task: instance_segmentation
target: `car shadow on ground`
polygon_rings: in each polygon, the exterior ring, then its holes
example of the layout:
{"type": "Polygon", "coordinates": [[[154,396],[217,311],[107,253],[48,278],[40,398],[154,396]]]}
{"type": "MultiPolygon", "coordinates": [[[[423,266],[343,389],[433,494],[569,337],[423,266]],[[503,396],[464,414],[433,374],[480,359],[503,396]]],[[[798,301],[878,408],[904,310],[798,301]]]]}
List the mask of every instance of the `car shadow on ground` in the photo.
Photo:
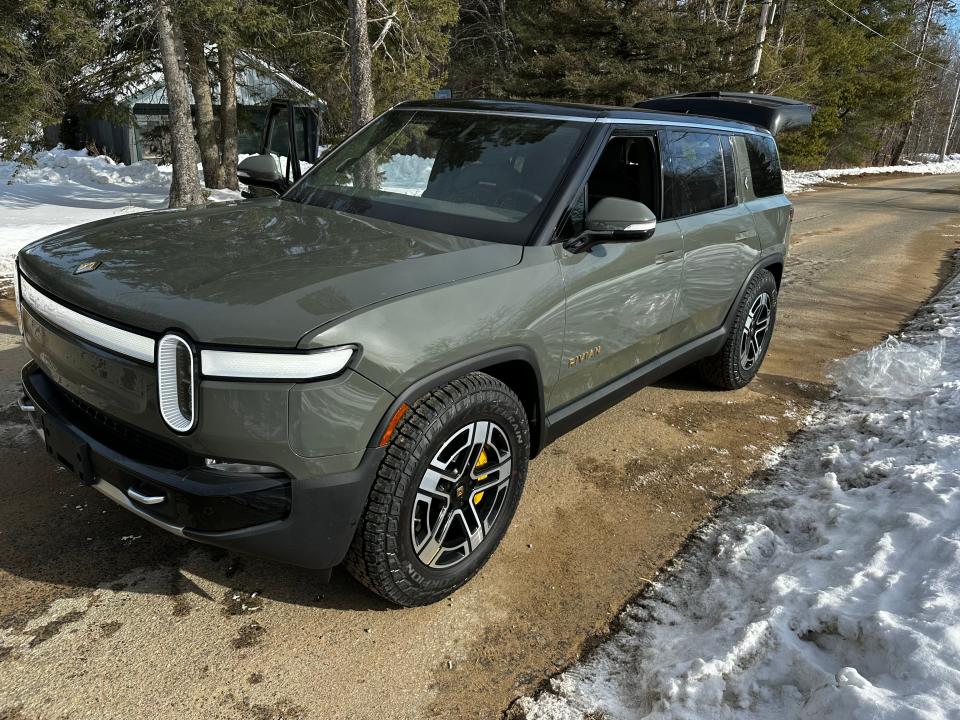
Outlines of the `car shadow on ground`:
{"type": "MultiPolygon", "coordinates": [[[[122,509],[90,487],[82,486],[71,473],[59,467],[48,457],[39,440],[30,433],[0,447],[0,465],[6,469],[0,491],[0,572],[26,582],[25,587],[37,582],[62,588],[64,595],[101,589],[173,596],[190,593],[228,604],[232,595],[256,596],[278,602],[332,609],[372,611],[392,608],[337,567],[327,583],[322,573],[242,555],[173,536],[122,509]]],[[[0,622],[15,605],[0,592],[0,622]]],[[[0,412],[0,431],[10,431],[9,406],[0,412]]]]}
{"type": "MultiPolygon", "coordinates": [[[[797,400],[822,400],[830,395],[830,386],[822,383],[799,380],[793,377],[766,373],[761,370],[749,387],[754,391],[766,394],[775,394],[788,399],[797,400]]],[[[653,387],[680,392],[714,392],[722,394],[728,392],[710,384],[703,380],[695,366],[689,366],[653,384],[653,387]]]]}

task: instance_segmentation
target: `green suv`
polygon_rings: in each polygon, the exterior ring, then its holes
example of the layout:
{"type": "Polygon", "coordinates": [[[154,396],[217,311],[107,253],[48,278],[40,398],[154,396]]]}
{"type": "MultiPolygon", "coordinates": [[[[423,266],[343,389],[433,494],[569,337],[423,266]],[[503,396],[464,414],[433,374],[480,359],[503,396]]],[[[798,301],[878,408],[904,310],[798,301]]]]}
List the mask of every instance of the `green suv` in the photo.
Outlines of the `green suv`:
{"type": "Polygon", "coordinates": [[[23,370],[23,410],[31,415],[53,457],[94,488],[147,521],[186,538],[324,571],[343,562],[364,585],[404,606],[436,602],[470,579],[496,549],[518,506],[530,459],[554,439],[640,388],[692,362],[719,388],[739,388],[755,377],[771,339],[792,211],[783,191],[774,136],[796,104],[774,98],[754,117],[764,96],[714,96],[697,115],[651,108],[622,108],[499,101],[408,102],[391,109],[328,153],[282,195],[193,210],[168,210],[123,216],[63,231],[24,248],[17,257],[17,299],[24,342],[33,360],[23,370]]]}

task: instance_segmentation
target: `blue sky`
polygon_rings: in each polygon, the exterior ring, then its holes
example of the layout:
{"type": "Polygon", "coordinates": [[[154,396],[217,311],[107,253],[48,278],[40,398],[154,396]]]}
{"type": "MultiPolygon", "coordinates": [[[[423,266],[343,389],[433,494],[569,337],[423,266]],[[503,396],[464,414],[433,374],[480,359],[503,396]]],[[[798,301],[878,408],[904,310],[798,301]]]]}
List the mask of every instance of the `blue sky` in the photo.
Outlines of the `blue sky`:
{"type": "Polygon", "coordinates": [[[955,30],[960,30],[960,14],[954,12],[953,14],[947,17],[946,22],[949,27],[955,30]]]}

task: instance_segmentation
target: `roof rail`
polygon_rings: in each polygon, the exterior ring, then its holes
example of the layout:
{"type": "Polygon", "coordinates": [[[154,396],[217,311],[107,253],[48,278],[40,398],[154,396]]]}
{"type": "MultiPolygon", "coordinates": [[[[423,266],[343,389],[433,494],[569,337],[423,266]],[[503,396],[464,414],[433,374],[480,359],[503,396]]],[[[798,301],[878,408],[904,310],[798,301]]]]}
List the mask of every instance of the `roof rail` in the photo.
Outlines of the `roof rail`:
{"type": "Polygon", "coordinates": [[[787,130],[801,129],[809,126],[816,109],[814,105],[778,96],[739,92],[709,91],[651,98],[634,104],[635,108],[690,114],[741,121],[764,128],[774,135],[787,130]]]}

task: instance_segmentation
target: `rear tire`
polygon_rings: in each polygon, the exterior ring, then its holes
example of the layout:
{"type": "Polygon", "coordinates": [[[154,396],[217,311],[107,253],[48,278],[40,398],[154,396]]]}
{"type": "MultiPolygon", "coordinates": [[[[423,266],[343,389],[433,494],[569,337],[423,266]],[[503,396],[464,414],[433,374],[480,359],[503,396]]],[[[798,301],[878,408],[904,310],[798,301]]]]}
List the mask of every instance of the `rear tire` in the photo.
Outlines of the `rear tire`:
{"type": "Polygon", "coordinates": [[[733,327],[721,350],[716,354],[700,361],[697,367],[704,380],[721,388],[731,390],[744,387],[755,377],[766,355],[775,325],[778,296],[777,284],[773,275],[765,268],[755,273],[737,307],[733,327]]]}
{"type": "Polygon", "coordinates": [[[449,595],[473,577],[493,554],[511,521],[522,493],[530,452],[529,424],[521,402],[505,384],[486,374],[475,371],[419,398],[399,423],[392,436],[345,563],[350,573],[367,588],[396,604],[408,607],[433,603],[449,595]]]}

